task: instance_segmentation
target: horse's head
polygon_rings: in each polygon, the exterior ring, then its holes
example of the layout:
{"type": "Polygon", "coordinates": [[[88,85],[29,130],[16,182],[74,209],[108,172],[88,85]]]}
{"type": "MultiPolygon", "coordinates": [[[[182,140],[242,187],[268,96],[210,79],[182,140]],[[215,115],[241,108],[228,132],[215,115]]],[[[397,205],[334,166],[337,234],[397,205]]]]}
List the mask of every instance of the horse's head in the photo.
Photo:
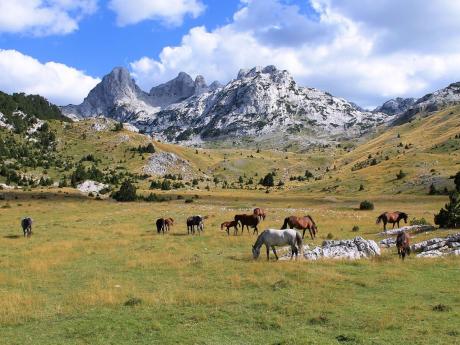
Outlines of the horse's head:
{"type": "Polygon", "coordinates": [[[255,246],[252,246],[252,249],[253,259],[257,259],[259,257],[260,253],[260,248],[256,248],[255,246]]]}
{"type": "Polygon", "coordinates": [[[409,215],[405,213],[401,213],[401,218],[405,221],[403,222],[407,223],[408,216],[409,215]]]}

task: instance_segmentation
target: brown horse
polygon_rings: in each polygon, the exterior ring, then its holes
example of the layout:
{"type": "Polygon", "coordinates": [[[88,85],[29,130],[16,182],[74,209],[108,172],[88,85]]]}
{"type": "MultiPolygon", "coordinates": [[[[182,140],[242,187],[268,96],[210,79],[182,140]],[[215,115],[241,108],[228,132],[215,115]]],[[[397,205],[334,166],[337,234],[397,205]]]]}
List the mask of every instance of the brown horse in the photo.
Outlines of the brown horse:
{"type": "Polygon", "coordinates": [[[312,240],[315,238],[318,231],[316,224],[310,215],[306,215],[308,216],[299,217],[295,216],[286,217],[283,224],[281,228],[282,229],[292,228],[303,230],[302,239],[304,239],[305,233],[308,228],[312,240]]]}
{"type": "Polygon", "coordinates": [[[221,224],[221,230],[224,230],[224,226],[226,229],[226,231],[229,236],[230,228],[233,227],[234,229],[234,235],[236,236],[238,232],[238,222],[236,221],[229,221],[221,224]]]}
{"type": "Polygon", "coordinates": [[[403,261],[406,255],[410,255],[411,250],[410,249],[409,236],[407,233],[403,232],[399,232],[397,236],[396,242],[396,246],[398,251],[399,258],[400,257],[403,261]]]}
{"type": "Polygon", "coordinates": [[[256,208],[253,210],[253,214],[259,217],[260,218],[262,219],[260,220],[265,220],[266,214],[265,210],[261,208],[256,208]]]}
{"type": "Polygon", "coordinates": [[[165,220],[165,223],[166,231],[170,232],[169,231],[171,226],[172,227],[174,224],[174,219],[172,218],[165,218],[167,219],[163,219],[165,220]]]}
{"type": "Polygon", "coordinates": [[[254,214],[246,215],[248,214],[243,214],[239,215],[235,215],[234,219],[237,223],[241,223],[242,229],[242,234],[244,231],[244,226],[246,226],[249,234],[249,227],[250,225],[253,229],[254,227],[253,234],[257,233],[258,235],[258,230],[257,226],[260,222],[261,221],[261,217],[254,214]]]}
{"type": "Polygon", "coordinates": [[[385,212],[380,215],[376,220],[376,224],[378,224],[382,221],[383,223],[384,231],[386,231],[386,227],[387,223],[392,223],[393,225],[393,230],[395,226],[396,223],[399,229],[400,225],[400,221],[403,220],[407,224],[408,214],[398,211],[394,211],[396,212],[385,212]]]}

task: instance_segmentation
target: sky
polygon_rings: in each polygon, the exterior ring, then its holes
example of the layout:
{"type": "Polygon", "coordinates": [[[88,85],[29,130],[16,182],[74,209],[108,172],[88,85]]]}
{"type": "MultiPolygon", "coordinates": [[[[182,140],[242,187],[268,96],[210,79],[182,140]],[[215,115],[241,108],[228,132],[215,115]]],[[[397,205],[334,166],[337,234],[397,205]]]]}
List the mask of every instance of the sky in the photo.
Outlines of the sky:
{"type": "Polygon", "coordinates": [[[158,0],[0,0],[0,91],[9,92],[39,93],[58,105],[78,104],[99,81],[116,66],[125,66],[141,88],[147,91],[153,86],[173,78],[182,70],[194,77],[200,73],[209,83],[215,80],[225,83],[236,77],[239,69],[270,65],[289,70],[299,85],[318,88],[368,108],[372,108],[393,97],[418,97],[460,80],[460,1],[440,0],[158,0]]]}

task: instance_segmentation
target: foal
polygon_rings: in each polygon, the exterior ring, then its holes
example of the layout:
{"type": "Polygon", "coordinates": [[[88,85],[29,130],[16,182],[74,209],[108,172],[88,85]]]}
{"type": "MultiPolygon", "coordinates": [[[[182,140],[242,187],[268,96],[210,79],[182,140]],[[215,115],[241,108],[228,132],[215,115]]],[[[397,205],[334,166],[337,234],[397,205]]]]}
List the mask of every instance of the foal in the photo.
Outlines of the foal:
{"type": "Polygon", "coordinates": [[[234,235],[236,236],[238,232],[238,222],[236,221],[229,221],[221,224],[221,230],[224,230],[224,226],[226,229],[227,234],[229,237],[230,228],[233,227],[234,229],[234,235]]]}

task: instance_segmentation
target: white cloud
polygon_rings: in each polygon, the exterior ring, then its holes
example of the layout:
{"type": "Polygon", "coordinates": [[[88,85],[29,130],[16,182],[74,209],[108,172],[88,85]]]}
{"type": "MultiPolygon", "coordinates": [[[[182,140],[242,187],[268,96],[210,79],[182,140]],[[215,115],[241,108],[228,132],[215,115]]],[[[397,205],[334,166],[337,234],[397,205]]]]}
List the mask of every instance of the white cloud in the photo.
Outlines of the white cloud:
{"type": "Polygon", "coordinates": [[[78,29],[78,22],[85,16],[94,13],[97,8],[97,0],[0,0],[0,32],[32,34],[38,36],[44,36],[58,34],[68,34],[78,29]]]}
{"type": "Polygon", "coordinates": [[[145,20],[158,20],[168,25],[177,26],[182,23],[184,16],[189,15],[196,19],[204,10],[206,6],[199,0],[132,0],[128,1],[124,0],[110,0],[109,7],[117,14],[117,24],[123,26],[138,23],[145,20]]]}
{"type": "Polygon", "coordinates": [[[45,97],[52,102],[59,105],[65,105],[71,103],[77,104],[82,102],[83,99],[88,93],[100,80],[87,75],[81,71],[63,64],[54,62],[50,62],[42,63],[31,57],[23,54],[15,50],[0,50],[0,90],[8,93],[17,92],[24,92],[28,94],[39,94],[45,97]]]}
{"type": "MultiPolygon", "coordinates": [[[[419,96],[460,79],[460,21],[453,19],[460,17],[460,5],[454,5],[449,1],[439,0],[434,7],[431,1],[368,0],[368,6],[357,0],[348,2],[336,0],[311,0],[311,14],[305,14],[297,7],[278,0],[245,0],[231,22],[210,32],[204,27],[194,27],[183,37],[180,46],[164,48],[157,58],[145,57],[131,63],[133,74],[143,88],[147,89],[156,84],[172,78],[181,70],[193,75],[203,74],[209,82],[215,79],[225,82],[235,77],[238,69],[271,64],[290,71],[300,84],[320,88],[364,106],[376,105],[391,97],[400,96],[419,96]],[[431,25],[426,23],[430,11],[437,14],[446,13],[446,22],[431,25]],[[392,16],[402,17],[396,21],[392,16]]],[[[438,16],[440,22],[445,17],[438,16]]]]}

